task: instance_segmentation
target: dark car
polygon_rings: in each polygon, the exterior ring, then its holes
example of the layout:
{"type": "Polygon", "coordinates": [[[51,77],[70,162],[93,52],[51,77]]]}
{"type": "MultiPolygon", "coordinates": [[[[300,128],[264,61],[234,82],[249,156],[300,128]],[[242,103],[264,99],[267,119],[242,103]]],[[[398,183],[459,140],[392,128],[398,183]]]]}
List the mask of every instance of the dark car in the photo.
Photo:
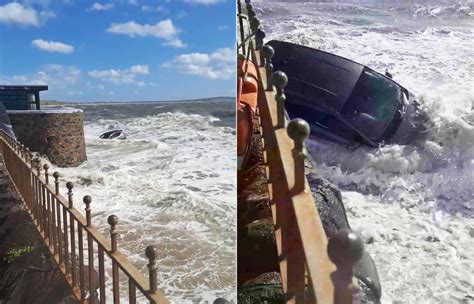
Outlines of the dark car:
{"type": "Polygon", "coordinates": [[[284,71],[288,77],[288,83],[285,89],[286,101],[285,106],[290,118],[297,117],[305,119],[310,125],[312,134],[320,135],[339,142],[348,143],[361,143],[372,146],[378,146],[382,143],[399,139],[405,140],[424,130],[427,116],[422,110],[410,92],[387,76],[379,73],[365,66],[345,58],[319,50],[286,42],[273,40],[266,44],[272,46],[275,52],[272,61],[275,70],[284,71]]]}

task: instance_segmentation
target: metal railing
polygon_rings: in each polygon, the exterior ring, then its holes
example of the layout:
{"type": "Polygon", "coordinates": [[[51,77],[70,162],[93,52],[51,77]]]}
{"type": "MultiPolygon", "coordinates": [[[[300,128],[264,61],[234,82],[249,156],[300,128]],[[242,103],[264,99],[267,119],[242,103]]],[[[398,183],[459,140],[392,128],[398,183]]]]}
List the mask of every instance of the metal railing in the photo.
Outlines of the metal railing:
{"type": "Polygon", "coordinates": [[[114,304],[119,303],[124,293],[121,290],[120,274],[128,279],[128,303],[137,303],[137,291],[151,303],[170,303],[157,288],[157,274],[156,247],[148,246],[145,253],[148,259],[149,279],[147,280],[127,259],[118,249],[117,234],[118,217],[114,215],[108,216],[108,222],[110,226],[110,239],[106,238],[91,222],[91,197],[86,195],[83,199],[86,217],[82,216],[80,212],[74,207],[73,192],[73,183],[67,182],[67,198],[60,194],[59,172],[54,172],[50,177],[48,164],[41,165],[39,158],[33,158],[32,154],[23,144],[12,138],[0,129],[0,149],[6,169],[28,213],[71,288],[76,299],[83,303],[112,303],[106,297],[106,275],[111,270],[106,268],[106,263],[111,265],[112,274],[111,279],[112,300],[114,304]]]}
{"type": "Polygon", "coordinates": [[[362,256],[363,250],[363,242],[357,234],[348,230],[342,230],[327,238],[305,175],[305,166],[306,150],[303,143],[311,131],[306,121],[297,118],[287,122],[285,112],[285,98],[284,89],[289,79],[283,72],[273,70],[271,59],[274,54],[272,47],[263,43],[265,36],[250,0],[246,0],[246,9],[249,28],[247,38],[241,33],[240,38],[242,50],[250,49],[250,60],[256,63],[259,81],[258,110],[266,170],[280,267],[280,273],[286,303],[314,303],[327,304],[334,303],[341,304],[352,303],[354,294],[357,290],[353,282],[353,267],[362,256]]]}

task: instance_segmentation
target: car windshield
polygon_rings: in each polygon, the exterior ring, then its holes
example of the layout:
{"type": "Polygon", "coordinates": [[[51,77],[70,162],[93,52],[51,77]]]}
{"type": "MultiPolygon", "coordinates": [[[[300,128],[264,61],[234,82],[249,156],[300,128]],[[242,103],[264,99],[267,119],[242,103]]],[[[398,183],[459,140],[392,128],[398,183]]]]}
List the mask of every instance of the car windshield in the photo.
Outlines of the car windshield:
{"type": "Polygon", "coordinates": [[[387,79],[381,75],[365,67],[342,111],[342,115],[351,122],[366,136],[372,140],[378,140],[393,120],[400,100],[402,92],[399,86],[395,83],[387,79]]]}

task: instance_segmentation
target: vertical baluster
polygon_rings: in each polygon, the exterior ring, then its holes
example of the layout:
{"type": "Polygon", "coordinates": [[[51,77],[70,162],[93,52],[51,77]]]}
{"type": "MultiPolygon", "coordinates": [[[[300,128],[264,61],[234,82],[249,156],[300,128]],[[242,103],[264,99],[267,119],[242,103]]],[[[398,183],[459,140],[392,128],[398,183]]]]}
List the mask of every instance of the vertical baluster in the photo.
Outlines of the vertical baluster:
{"type": "Polygon", "coordinates": [[[100,299],[100,304],[104,304],[106,303],[105,284],[105,276],[104,257],[104,252],[103,248],[100,244],[98,248],[99,269],[99,279],[100,299]]]}
{"type": "MultiPolygon", "coordinates": [[[[44,185],[45,205],[45,222],[46,224],[45,229],[48,240],[48,243],[51,248],[52,242],[52,235],[51,214],[51,202],[49,189],[45,186],[44,185]]],[[[49,173],[48,171],[49,167],[48,163],[43,165],[45,180],[45,184],[48,185],[49,183],[49,173]]]]}
{"type": "Polygon", "coordinates": [[[272,73],[270,81],[275,87],[277,92],[275,97],[277,104],[277,128],[281,128],[285,127],[285,101],[286,97],[284,93],[284,87],[287,85],[288,81],[286,74],[280,71],[277,71],[272,73]]]}
{"type": "Polygon", "coordinates": [[[151,245],[150,245],[146,247],[146,251],[145,252],[149,262],[147,266],[149,270],[149,287],[150,293],[155,293],[157,290],[157,264],[156,260],[157,256],[155,247],[151,245]]]}
{"type": "Polygon", "coordinates": [[[269,45],[264,45],[261,50],[265,63],[266,79],[267,85],[266,89],[267,91],[271,91],[273,90],[272,85],[270,80],[272,72],[273,72],[273,66],[271,62],[271,58],[273,57],[274,53],[274,49],[269,45]]]}
{"type": "Polygon", "coordinates": [[[336,304],[353,303],[353,296],[357,290],[357,288],[353,283],[353,268],[362,257],[364,252],[364,244],[361,237],[356,233],[348,229],[342,229],[329,238],[327,250],[330,259],[337,267],[336,271],[330,275],[334,285],[334,303],[336,304]]]}
{"type": "Polygon", "coordinates": [[[63,256],[64,252],[63,248],[61,225],[61,205],[58,198],[59,192],[59,180],[60,174],[56,170],[53,174],[55,181],[54,180],[55,185],[54,204],[56,207],[57,214],[56,219],[56,231],[58,246],[59,262],[60,266],[63,261],[63,256]]]}
{"type": "MultiPolygon", "coordinates": [[[[71,270],[73,285],[77,287],[76,266],[76,250],[75,245],[76,247],[75,238],[75,221],[72,213],[70,211],[69,216],[70,235],[71,243],[70,241],[71,255],[71,270]]],[[[68,182],[66,183],[66,187],[68,190],[68,204],[69,204],[68,208],[71,209],[73,208],[73,194],[72,190],[73,188],[73,184],[72,182],[68,182]]]]}
{"type": "Polygon", "coordinates": [[[67,213],[66,206],[62,206],[62,210],[63,234],[63,239],[64,261],[66,272],[66,273],[70,273],[70,269],[69,250],[68,232],[67,217],[67,213]]]}
{"type": "Polygon", "coordinates": [[[290,121],[287,127],[287,132],[289,136],[294,142],[294,148],[292,152],[294,163],[295,170],[294,175],[294,187],[292,191],[296,194],[301,192],[305,190],[305,171],[304,164],[306,156],[306,152],[304,148],[304,140],[309,136],[310,130],[309,126],[306,121],[302,119],[297,118],[290,121]]]}
{"type": "Polygon", "coordinates": [[[78,227],[78,231],[79,261],[79,272],[80,284],[81,298],[81,302],[84,303],[86,298],[85,296],[86,294],[85,282],[84,263],[84,257],[83,232],[83,228],[80,224],[78,227]]]}
{"type": "Polygon", "coordinates": [[[130,277],[129,280],[129,303],[132,304],[136,304],[136,286],[132,279],[130,277]]]}
{"type": "MultiPolygon", "coordinates": [[[[120,293],[119,288],[119,278],[118,267],[115,261],[113,260],[112,259],[113,287],[113,300],[114,304],[118,304],[120,301],[120,296],[119,298],[120,293]]],[[[116,226],[118,222],[118,217],[114,215],[110,215],[108,218],[108,222],[111,227],[110,229],[111,241],[111,252],[112,254],[116,252],[117,250],[117,237],[116,226]]]]}
{"type": "MultiPolygon", "coordinates": [[[[95,285],[93,281],[94,275],[94,258],[93,241],[92,237],[88,232],[87,236],[88,244],[88,250],[89,272],[89,284],[90,298],[89,302],[90,304],[94,304],[95,302],[95,298],[93,295],[93,286],[95,285]]],[[[86,215],[87,227],[91,226],[91,207],[90,209],[91,197],[87,195],[83,197],[83,202],[84,202],[86,206],[85,211],[86,211],[86,215]]]]}

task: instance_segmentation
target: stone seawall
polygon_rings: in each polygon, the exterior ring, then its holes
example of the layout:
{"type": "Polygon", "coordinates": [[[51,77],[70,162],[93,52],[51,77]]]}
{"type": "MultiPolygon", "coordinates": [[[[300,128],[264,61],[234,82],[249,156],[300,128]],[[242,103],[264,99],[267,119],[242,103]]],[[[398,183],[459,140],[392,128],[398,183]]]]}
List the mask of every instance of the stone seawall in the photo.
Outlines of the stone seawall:
{"type": "Polygon", "coordinates": [[[33,110],[29,111],[7,111],[15,134],[20,142],[24,144],[32,151],[38,152],[42,155],[44,155],[54,164],[61,167],[72,167],[80,165],[87,159],[85,146],[83,122],[83,113],[81,109],[67,109],[43,110],[37,111],[33,110]]]}

